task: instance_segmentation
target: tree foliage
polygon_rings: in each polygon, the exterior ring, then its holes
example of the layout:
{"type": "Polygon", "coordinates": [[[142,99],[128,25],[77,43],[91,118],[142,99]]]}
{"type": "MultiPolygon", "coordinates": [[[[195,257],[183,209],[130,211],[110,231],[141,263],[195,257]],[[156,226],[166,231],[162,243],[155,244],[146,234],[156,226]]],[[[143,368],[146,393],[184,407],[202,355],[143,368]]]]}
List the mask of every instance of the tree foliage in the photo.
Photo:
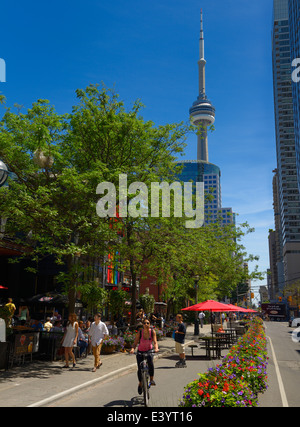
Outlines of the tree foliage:
{"type": "Polygon", "coordinates": [[[113,319],[114,318],[118,318],[123,315],[125,308],[125,303],[128,298],[128,294],[126,291],[122,290],[111,290],[109,293],[109,302],[108,300],[109,311],[113,319]]]}
{"type": "MultiPolygon", "coordinates": [[[[116,206],[119,206],[119,174],[127,174],[127,185],[142,181],[150,190],[152,182],[172,182],[177,180],[179,169],[175,161],[184,149],[186,135],[192,128],[182,123],[155,126],[152,121],[145,121],[140,115],[142,104],[137,100],[128,112],[116,94],[103,86],[91,85],[84,90],[76,90],[77,103],[69,114],[58,114],[48,100],[38,100],[24,113],[7,109],[0,123],[0,157],[7,165],[14,178],[9,180],[9,188],[0,188],[0,205],[1,215],[8,218],[6,229],[7,236],[15,239],[24,249],[24,256],[29,257],[36,262],[47,256],[54,256],[57,262],[66,268],[59,274],[69,298],[69,309],[74,310],[77,293],[79,289],[88,303],[93,305],[94,297],[101,304],[105,297],[90,280],[82,282],[88,259],[100,259],[103,264],[108,254],[117,250],[121,259],[123,271],[129,270],[132,282],[132,319],[135,319],[137,280],[143,273],[144,264],[147,260],[147,271],[157,277],[157,283],[163,286],[165,299],[171,302],[195,298],[195,286],[194,277],[198,275],[198,297],[204,299],[209,297],[222,298],[246,275],[240,264],[242,259],[246,260],[244,248],[239,242],[245,232],[241,229],[213,224],[197,229],[186,229],[185,223],[186,218],[162,217],[141,216],[136,218],[129,215],[115,220],[97,215],[96,207],[99,197],[95,192],[99,183],[106,182],[114,184],[116,191],[116,206]]],[[[128,195],[127,208],[137,195],[128,195]]],[[[136,203],[137,211],[144,209],[142,204],[136,203]]],[[[171,213],[175,201],[171,198],[171,213]]],[[[245,224],[246,232],[251,231],[245,224]]]]}
{"type": "MultiPolygon", "coordinates": [[[[182,124],[178,124],[155,127],[151,121],[146,122],[139,115],[142,105],[138,100],[128,113],[116,94],[105,88],[92,85],[83,90],[76,90],[78,102],[73,108],[71,113],[62,115],[57,113],[47,100],[38,100],[24,113],[7,110],[0,123],[0,156],[14,176],[9,182],[9,189],[1,188],[0,206],[1,214],[8,218],[6,230],[7,234],[23,245],[25,256],[29,256],[36,262],[42,258],[53,254],[59,264],[67,265],[64,281],[69,297],[70,311],[74,308],[79,275],[78,268],[84,264],[84,258],[91,257],[105,257],[120,241],[116,228],[111,227],[111,218],[101,218],[97,215],[96,206],[98,198],[96,190],[98,184],[107,181],[113,183],[118,189],[118,178],[120,173],[126,173],[128,177],[128,185],[134,181],[144,181],[164,176],[167,170],[169,175],[174,168],[172,161],[183,148],[186,129],[182,124]],[[77,262],[79,257],[83,262],[77,262]]],[[[128,240],[128,250],[133,247],[134,234],[129,234],[133,224],[126,225],[128,240]]],[[[130,259],[133,276],[133,296],[136,288],[135,271],[132,258],[130,259]]]]}
{"type": "Polygon", "coordinates": [[[154,296],[148,293],[146,293],[144,294],[139,296],[139,300],[146,314],[148,315],[153,312],[154,312],[154,307],[155,301],[154,296]]]}
{"type": "Polygon", "coordinates": [[[98,312],[102,313],[108,301],[108,291],[98,285],[100,284],[96,282],[86,282],[78,286],[77,291],[80,291],[81,299],[85,305],[86,304],[88,312],[91,314],[98,312]]]}

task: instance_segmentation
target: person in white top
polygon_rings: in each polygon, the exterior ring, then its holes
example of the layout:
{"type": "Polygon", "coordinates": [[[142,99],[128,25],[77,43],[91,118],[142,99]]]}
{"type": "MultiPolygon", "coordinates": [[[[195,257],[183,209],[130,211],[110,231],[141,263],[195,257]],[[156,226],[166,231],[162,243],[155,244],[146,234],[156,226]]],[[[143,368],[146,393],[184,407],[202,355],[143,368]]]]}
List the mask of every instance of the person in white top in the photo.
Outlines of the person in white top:
{"type": "Polygon", "coordinates": [[[76,365],[76,362],[74,353],[73,352],[73,347],[77,345],[78,331],[78,325],[77,318],[76,314],[72,313],[73,314],[69,314],[69,321],[65,330],[65,333],[63,339],[62,345],[65,349],[65,364],[64,368],[68,368],[69,366],[69,356],[73,361],[73,369],[76,365]]]}
{"type": "Polygon", "coordinates": [[[107,335],[108,337],[109,333],[106,324],[103,322],[101,322],[101,314],[97,313],[94,317],[94,321],[91,326],[88,334],[91,338],[91,342],[94,358],[94,365],[93,372],[95,372],[102,364],[101,360],[100,359],[101,348],[103,343],[103,340],[107,335]]]}
{"type": "Polygon", "coordinates": [[[199,314],[199,317],[201,328],[203,328],[204,321],[205,315],[202,310],[199,314]]]}

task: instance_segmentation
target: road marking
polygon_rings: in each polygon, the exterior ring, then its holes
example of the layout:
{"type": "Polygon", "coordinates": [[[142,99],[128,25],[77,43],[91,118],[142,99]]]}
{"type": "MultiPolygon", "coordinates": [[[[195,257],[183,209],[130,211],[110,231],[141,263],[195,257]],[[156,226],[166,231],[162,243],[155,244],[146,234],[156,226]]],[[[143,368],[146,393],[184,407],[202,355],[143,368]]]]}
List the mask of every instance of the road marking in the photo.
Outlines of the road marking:
{"type": "Polygon", "coordinates": [[[268,336],[270,343],[272,354],[273,359],[278,382],[281,398],[283,407],[289,407],[285,391],[282,379],[277,361],[277,360],[272,342],[271,338],[268,336]]]}

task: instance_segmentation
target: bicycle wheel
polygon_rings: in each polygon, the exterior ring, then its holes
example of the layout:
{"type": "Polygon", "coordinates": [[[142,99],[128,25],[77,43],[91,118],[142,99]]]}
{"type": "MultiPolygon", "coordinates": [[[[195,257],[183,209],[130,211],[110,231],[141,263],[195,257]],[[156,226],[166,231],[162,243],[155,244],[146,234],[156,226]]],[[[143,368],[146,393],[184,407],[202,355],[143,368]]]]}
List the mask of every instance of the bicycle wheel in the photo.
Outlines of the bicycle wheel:
{"type": "Polygon", "coordinates": [[[149,396],[148,379],[149,381],[148,373],[144,371],[142,375],[143,390],[144,404],[145,407],[148,407],[149,401],[149,396]]]}

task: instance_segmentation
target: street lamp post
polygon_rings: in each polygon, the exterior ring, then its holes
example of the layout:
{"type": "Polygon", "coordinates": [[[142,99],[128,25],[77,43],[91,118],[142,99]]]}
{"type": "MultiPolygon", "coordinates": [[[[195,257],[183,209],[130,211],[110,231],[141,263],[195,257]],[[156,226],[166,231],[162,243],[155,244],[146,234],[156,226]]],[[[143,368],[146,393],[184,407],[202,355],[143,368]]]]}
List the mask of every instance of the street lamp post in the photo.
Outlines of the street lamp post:
{"type": "MultiPolygon", "coordinates": [[[[8,169],[5,163],[4,162],[0,160],[0,187],[2,187],[6,182],[9,174],[8,169]]],[[[2,217],[0,215],[0,238],[3,238],[5,230],[5,226],[7,219],[8,218],[2,217]]]]}
{"type": "MultiPolygon", "coordinates": [[[[194,329],[194,335],[199,335],[199,322],[198,313],[196,310],[195,314],[194,329]]],[[[198,287],[199,277],[197,274],[194,278],[195,282],[195,304],[198,304],[198,287]]]]}
{"type": "Polygon", "coordinates": [[[0,160],[0,187],[4,185],[8,177],[8,169],[6,165],[3,161],[0,160]]]}

